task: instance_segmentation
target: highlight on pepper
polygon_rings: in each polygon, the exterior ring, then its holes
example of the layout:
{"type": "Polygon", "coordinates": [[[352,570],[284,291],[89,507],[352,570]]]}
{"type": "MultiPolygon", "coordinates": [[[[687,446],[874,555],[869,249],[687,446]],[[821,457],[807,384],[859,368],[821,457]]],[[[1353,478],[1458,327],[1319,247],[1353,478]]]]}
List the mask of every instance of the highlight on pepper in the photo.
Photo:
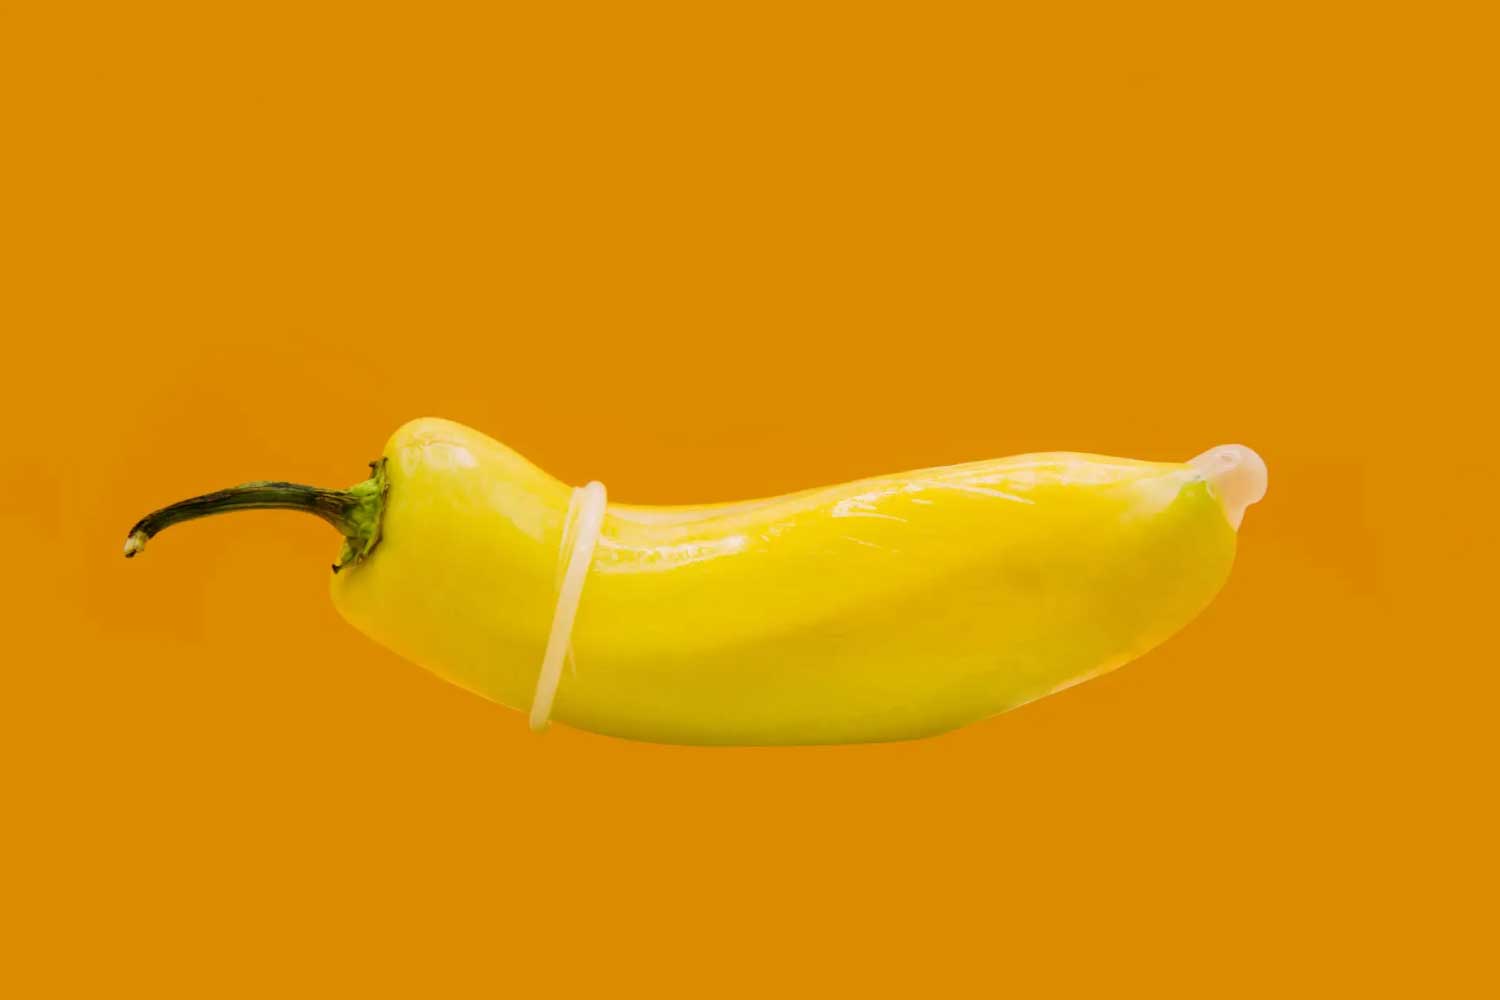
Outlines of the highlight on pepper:
{"type": "Polygon", "coordinates": [[[601,483],[571,489],[492,438],[454,422],[424,417],[397,429],[367,479],[343,491],[264,480],[177,502],[140,519],[126,538],[124,555],[135,556],[164,527],[207,515],[257,508],[299,509],[330,522],[345,539],[329,580],[333,602],[347,621],[394,652],[475,693],[529,714],[534,729],[554,721],[617,737],[678,744],[748,745],[849,743],[924,738],[991,716],[1115,669],[1161,643],[1203,611],[1228,577],[1244,512],[1266,493],[1267,467],[1243,445],[1217,446],[1185,463],[1152,462],[1074,453],[1035,454],[901,473],[747,502],[668,507],[614,503],[601,483]]]}

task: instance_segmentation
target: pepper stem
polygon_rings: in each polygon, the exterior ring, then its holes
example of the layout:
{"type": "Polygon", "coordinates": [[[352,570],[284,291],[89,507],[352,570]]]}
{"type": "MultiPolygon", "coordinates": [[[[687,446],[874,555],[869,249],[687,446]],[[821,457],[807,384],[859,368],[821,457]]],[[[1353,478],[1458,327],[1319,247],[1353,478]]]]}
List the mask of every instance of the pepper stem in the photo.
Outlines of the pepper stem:
{"type": "Polygon", "coordinates": [[[346,540],[338,563],[331,568],[337,572],[369,554],[380,540],[383,509],[389,486],[383,458],[370,464],[372,477],[345,490],[331,490],[288,482],[272,481],[251,482],[184,500],[148,514],[133,526],[124,544],[124,555],[129,558],[142,551],[148,540],[164,528],[181,522],[218,514],[251,509],[291,509],[310,513],[332,524],[346,540]]]}

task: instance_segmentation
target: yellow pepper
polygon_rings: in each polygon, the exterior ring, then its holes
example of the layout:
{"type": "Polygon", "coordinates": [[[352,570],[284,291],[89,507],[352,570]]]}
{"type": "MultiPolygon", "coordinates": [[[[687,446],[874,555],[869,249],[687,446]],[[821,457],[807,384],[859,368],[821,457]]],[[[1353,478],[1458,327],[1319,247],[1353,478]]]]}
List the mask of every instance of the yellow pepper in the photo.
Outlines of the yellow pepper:
{"type": "Polygon", "coordinates": [[[684,744],[815,744],[908,739],[936,734],[1001,712],[1116,668],[1163,641],[1199,613],[1228,577],[1242,510],[1265,492],[1265,466],[1247,447],[1222,445],[1187,463],[1158,463],[1067,453],[1038,454],[904,473],[743,503],[677,507],[602,504],[602,490],[575,491],[484,434],[449,421],[421,418],[396,431],[368,480],[348,490],[322,490],[285,483],[252,483],[166,507],[137,523],[125,546],[133,556],[157,530],[178,521],[232,509],[290,507],[313,512],[338,526],[347,541],[331,582],[332,599],[347,621],[393,651],[490,700],[595,732],[635,739],[684,744]],[[557,664],[570,646],[569,667],[538,681],[544,658],[557,664]]]}

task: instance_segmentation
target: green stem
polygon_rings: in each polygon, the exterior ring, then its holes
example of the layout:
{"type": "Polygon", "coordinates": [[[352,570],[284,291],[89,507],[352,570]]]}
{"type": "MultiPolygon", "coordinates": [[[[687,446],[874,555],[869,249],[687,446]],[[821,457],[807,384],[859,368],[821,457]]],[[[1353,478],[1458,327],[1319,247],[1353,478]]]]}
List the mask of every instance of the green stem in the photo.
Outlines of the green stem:
{"type": "Polygon", "coordinates": [[[344,536],[345,544],[338,563],[333,566],[334,573],[367,555],[381,539],[381,522],[388,485],[383,458],[370,464],[372,474],[370,478],[346,490],[330,490],[288,482],[264,481],[247,483],[181,501],[148,514],[132,527],[124,546],[124,554],[128,559],[143,550],[148,540],[160,531],[174,524],[203,517],[250,509],[291,509],[313,514],[334,526],[344,536]]]}

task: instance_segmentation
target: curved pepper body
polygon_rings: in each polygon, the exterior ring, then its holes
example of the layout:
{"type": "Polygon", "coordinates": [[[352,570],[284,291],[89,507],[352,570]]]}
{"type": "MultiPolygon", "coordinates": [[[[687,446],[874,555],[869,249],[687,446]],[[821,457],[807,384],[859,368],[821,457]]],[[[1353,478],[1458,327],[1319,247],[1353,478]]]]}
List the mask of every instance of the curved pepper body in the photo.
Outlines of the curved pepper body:
{"type": "MultiPolygon", "coordinates": [[[[1222,586],[1234,557],[1236,530],[1199,467],[1055,452],[924,470],[745,503],[684,507],[608,506],[572,636],[573,657],[557,692],[552,718],[588,730],[632,739],[691,744],[803,744],[897,740],[931,735],[1007,710],[1119,666],[1166,639],[1193,618],[1222,586]]],[[[524,711],[531,702],[554,608],[571,489],[484,434],[448,421],[423,418],[399,428],[385,449],[389,487],[378,548],[331,581],[333,599],[346,620],[385,646],[473,692],[524,711]]]]}

